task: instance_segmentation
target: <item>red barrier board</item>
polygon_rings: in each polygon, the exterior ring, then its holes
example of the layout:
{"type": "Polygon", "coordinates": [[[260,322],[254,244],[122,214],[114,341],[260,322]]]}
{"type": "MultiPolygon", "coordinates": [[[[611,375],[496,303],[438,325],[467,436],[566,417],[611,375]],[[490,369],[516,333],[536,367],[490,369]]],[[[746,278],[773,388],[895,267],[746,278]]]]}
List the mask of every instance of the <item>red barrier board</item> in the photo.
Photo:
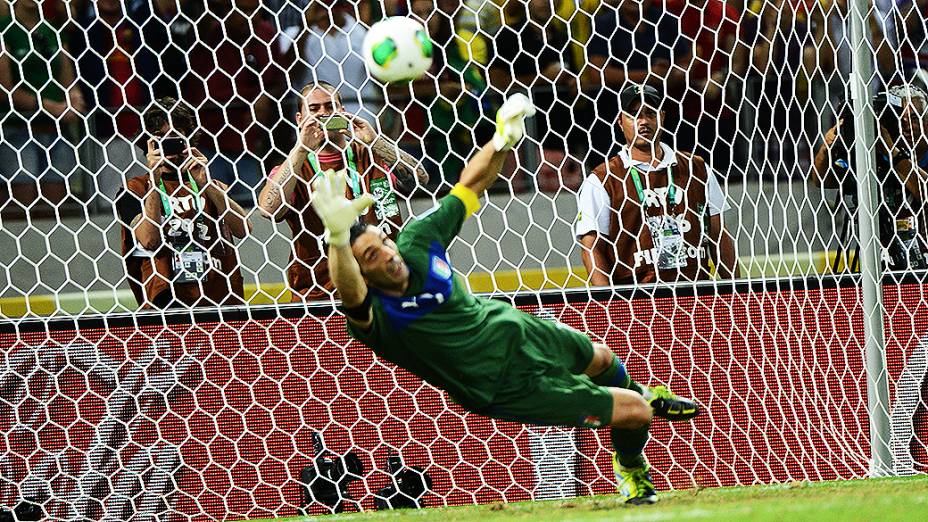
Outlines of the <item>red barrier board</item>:
{"type": "MultiPolygon", "coordinates": [[[[0,334],[0,505],[12,506],[24,497],[38,499],[54,518],[118,518],[157,514],[172,520],[224,520],[297,514],[301,501],[300,471],[313,460],[312,432],[322,432],[327,447],[335,453],[357,452],[365,467],[364,477],[349,488],[357,508],[374,509],[374,494],[390,480],[384,461],[398,453],[407,464],[424,467],[435,483],[424,501],[429,506],[524,500],[549,496],[549,463],[569,462],[569,483],[558,483],[555,495],[605,493],[614,489],[607,430],[540,430],[466,414],[439,391],[406,372],[376,359],[366,347],[348,339],[342,317],[330,316],[155,326],[96,328],[0,334]],[[570,451],[562,458],[550,452],[556,447],[570,451]]],[[[691,424],[655,422],[647,451],[659,489],[864,477],[868,472],[869,436],[862,314],[856,288],[834,288],[683,297],[585,300],[522,307],[554,318],[605,341],[621,356],[637,381],[668,386],[698,399],[708,410],[691,424]]],[[[893,403],[893,448],[899,472],[928,472],[925,370],[928,366],[926,301],[922,284],[885,287],[887,358],[893,403]]],[[[310,512],[326,512],[316,504],[310,512]]]]}

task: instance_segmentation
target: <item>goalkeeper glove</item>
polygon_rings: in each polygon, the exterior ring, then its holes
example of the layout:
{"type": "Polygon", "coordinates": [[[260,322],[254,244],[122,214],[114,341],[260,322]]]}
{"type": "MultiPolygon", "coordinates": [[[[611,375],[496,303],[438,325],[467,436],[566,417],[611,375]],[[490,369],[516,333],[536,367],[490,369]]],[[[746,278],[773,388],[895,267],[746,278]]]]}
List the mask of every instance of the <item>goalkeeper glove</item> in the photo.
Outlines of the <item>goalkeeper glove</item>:
{"type": "Polygon", "coordinates": [[[534,106],[528,97],[520,93],[512,96],[506,100],[497,112],[496,119],[496,132],[493,137],[493,145],[496,150],[502,152],[510,150],[525,136],[525,118],[533,116],[536,111],[534,106]]]}
{"type": "Polygon", "coordinates": [[[329,168],[313,181],[313,196],[310,202],[326,228],[326,241],[335,247],[348,246],[350,229],[360,216],[366,213],[368,208],[376,202],[370,194],[364,194],[353,200],[348,200],[345,195],[346,189],[346,174],[344,170],[335,172],[329,168]]]}

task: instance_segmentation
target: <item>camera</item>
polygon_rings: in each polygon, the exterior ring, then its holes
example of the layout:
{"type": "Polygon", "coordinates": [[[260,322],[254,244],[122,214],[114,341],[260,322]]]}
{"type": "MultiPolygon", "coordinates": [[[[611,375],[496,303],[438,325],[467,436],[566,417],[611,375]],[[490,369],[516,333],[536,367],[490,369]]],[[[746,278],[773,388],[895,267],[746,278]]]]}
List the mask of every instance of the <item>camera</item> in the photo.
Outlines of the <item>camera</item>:
{"type": "Polygon", "coordinates": [[[379,510],[387,509],[418,508],[424,507],[424,494],[431,489],[433,483],[431,477],[420,467],[404,467],[400,456],[392,456],[387,458],[387,470],[391,476],[392,482],[377,492],[375,499],[375,507],[379,510]]]}
{"type": "Polygon", "coordinates": [[[348,122],[346,118],[342,116],[336,115],[332,115],[322,121],[323,127],[327,130],[343,130],[348,128],[348,122]]]}
{"type": "Polygon", "coordinates": [[[333,513],[340,513],[344,511],[346,502],[355,502],[348,491],[349,484],[360,479],[364,472],[363,463],[356,453],[350,452],[342,456],[330,454],[326,449],[319,433],[314,433],[313,438],[315,453],[313,464],[304,468],[300,474],[303,496],[301,504],[301,509],[305,515],[310,505],[317,502],[331,508],[333,513]]]}
{"type": "Polygon", "coordinates": [[[166,137],[160,140],[160,146],[162,157],[172,156],[176,156],[184,153],[187,148],[185,139],[181,137],[166,137]]]}

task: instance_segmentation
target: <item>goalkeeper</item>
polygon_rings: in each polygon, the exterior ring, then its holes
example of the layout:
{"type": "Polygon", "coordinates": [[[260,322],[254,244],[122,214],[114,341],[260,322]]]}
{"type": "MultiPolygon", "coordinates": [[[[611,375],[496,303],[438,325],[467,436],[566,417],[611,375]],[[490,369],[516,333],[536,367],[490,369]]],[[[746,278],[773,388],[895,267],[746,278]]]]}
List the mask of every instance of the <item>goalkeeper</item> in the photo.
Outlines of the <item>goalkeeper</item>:
{"type": "Polygon", "coordinates": [[[397,364],[447,392],[467,410],[498,419],[540,425],[561,425],[592,428],[612,426],[613,463],[622,495],[631,504],[654,503],[657,499],[643,451],[653,415],[670,420],[689,420],[699,412],[694,401],[677,397],[664,387],[649,388],[632,381],[623,364],[609,348],[568,327],[526,314],[506,303],[470,295],[460,277],[454,277],[446,249],[469,216],[479,208],[478,196],[496,180],[507,153],[524,135],[524,118],[536,112],[524,95],[514,95],[498,111],[496,136],[467,163],[457,184],[438,206],[403,227],[395,244],[378,228],[356,222],[376,202],[369,196],[347,200],[345,173],[328,171],[314,180],[313,206],[326,227],[330,275],[341,298],[349,332],[383,358],[397,364]]]}

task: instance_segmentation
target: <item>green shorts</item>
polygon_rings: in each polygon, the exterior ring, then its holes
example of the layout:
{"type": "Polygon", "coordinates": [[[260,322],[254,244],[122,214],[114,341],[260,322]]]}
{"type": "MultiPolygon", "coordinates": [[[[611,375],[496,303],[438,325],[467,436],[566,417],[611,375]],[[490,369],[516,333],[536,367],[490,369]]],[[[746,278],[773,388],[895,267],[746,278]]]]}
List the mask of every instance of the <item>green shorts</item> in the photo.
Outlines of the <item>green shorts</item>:
{"type": "Polygon", "coordinates": [[[613,397],[607,388],[593,383],[583,372],[588,367],[594,352],[592,343],[587,336],[562,324],[526,316],[524,343],[517,349],[507,369],[501,377],[502,382],[492,404],[476,411],[481,414],[498,419],[536,425],[553,425],[594,428],[610,424],[613,410],[613,397]]]}

